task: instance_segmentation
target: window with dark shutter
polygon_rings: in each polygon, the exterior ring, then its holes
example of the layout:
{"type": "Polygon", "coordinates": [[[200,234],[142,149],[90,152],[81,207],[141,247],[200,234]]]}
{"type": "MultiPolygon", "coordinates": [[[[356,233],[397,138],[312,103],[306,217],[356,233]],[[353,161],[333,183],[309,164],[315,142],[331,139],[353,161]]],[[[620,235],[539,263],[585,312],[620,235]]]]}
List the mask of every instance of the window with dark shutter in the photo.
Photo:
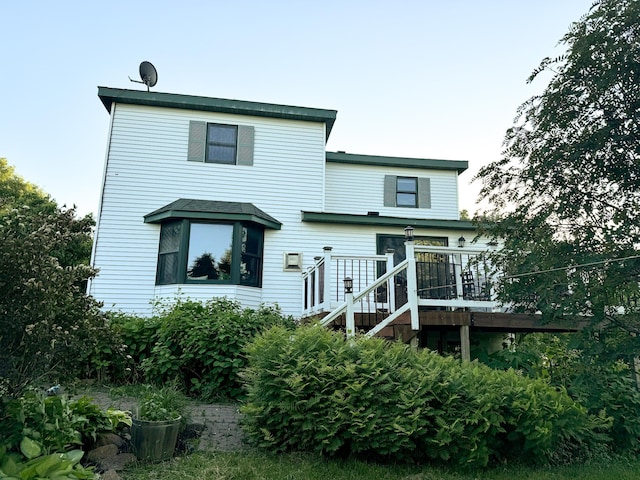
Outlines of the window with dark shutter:
{"type": "Polygon", "coordinates": [[[418,200],[418,185],[417,178],[413,177],[396,177],[396,207],[403,207],[416,208],[418,205],[417,198],[418,200]]]}
{"type": "Polygon", "coordinates": [[[234,125],[207,124],[207,137],[205,162],[209,163],[236,164],[237,143],[238,127],[234,125]]]}
{"type": "Polygon", "coordinates": [[[188,161],[249,166],[253,165],[255,128],[251,126],[218,124],[198,121],[190,121],[189,126],[188,153],[187,157],[188,161]]]}
{"type": "Polygon", "coordinates": [[[431,198],[430,179],[427,177],[403,177],[391,175],[386,175],[384,179],[384,193],[383,206],[388,207],[421,208],[431,209],[431,198]]]}

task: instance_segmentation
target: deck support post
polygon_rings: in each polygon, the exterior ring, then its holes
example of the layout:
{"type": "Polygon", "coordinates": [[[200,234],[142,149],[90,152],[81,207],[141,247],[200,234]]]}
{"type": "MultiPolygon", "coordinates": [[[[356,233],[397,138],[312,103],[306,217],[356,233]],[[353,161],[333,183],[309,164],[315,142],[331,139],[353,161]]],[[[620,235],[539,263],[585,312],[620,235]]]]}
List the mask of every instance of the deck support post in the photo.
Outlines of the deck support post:
{"type": "Polygon", "coordinates": [[[323,300],[320,311],[324,311],[328,312],[331,311],[331,292],[332,270],[331,257],[332,247],[330,246],[323,247],[324,257],[324,285],[323,300]]]}
{"type": "Polygon", "coordinates": [[[417,279],[415,252],[413,239],[405,241],[406,258],[408,262],[407,269],[407,299],[408,299],[412,330],[416,331],[420,329],[418,306],[417,279]]]}
{"type": "Polygon", "coordinates": [[[460,328],[461,352],[461,357],[463,361],[470,361],[470,329],[469,325],[462,325],[460,328]]]}
{"type": "Polygon", "coordinates": [[[353,298],[353,292],[345,292],[346,309],[346,313],[345,324],[346,334],[347,338],[351,338],[355,336],[355,320],[353,298]]]}
{"type": "Polygon", "coordinates": [[[314,288],[313,295],[314,303],[314,307],[318,308],[321,306],[320,297],[321,299],[320,290],[320,268],[318,262],[322,257],[315,257],[314,260],[315,264],[314,265],[314,270],[313,274],[314,278],[313,284],[314,288]]]}

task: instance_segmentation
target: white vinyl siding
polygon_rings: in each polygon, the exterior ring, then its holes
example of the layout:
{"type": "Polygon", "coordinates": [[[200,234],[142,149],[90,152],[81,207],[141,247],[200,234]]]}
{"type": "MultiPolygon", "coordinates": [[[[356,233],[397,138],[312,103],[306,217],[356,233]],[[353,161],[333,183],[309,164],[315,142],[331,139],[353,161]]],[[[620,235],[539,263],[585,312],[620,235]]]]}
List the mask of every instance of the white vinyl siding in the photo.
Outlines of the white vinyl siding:
{"type": "MultiPolygon", "coordinates": [[[[301,219],[301,210],[318,211],[322,209],[324,164],[325,124],[319,123],[118,104],[115,110],[95,251],[94,265],[100,269],[99,276],[90,284],[90,293],[110,308],[149,313],[151,299],[178,290],[167,286],[155,286],[160,225],[144,223],[143,216],[179,198],[249,202],[283,223],[283,230],[265,230],[263,289],[243,287],[242,294],[251,304],[278,303],[286,313],[300,312],[300,273],[282,272],[282,253],[300,251],[306,237],[301,219]],[[200,163],[187,160],[189,124],[191,120],[224,124],[250,125],[255,128],[253,166],[200,163]]],[[[232,296],[231,289],[239,295],[240,286],[180,286],[181,293],[199,298],[209,298],[220,295],[232,296]]],[[[309,252],[310,258],[317,253],[309,252]]]]}
{"type": "MultiPolygon", "coordinates": [[[[302,284],[300,271],[283,271],[283,252],[295,252],[303,255],[303,270],[312,265],[314,256],[322,255],[324,246],[332,246],[335,254],[348,255],[376,254],[376,234],[403,234],[403,228],[305,223],[301,222],[301,211],[361,214],[377,210],[381,215],[441,219],[458,219],[457,172],[325,163],[325,124],[321,123],[118,104],[113,119],[94,252],[94,264],[100,271],[97,278],[91,282],[89,292],[105,304],[105,308],[147,314],[151,313],[151,301],[159,297],[171,300],[177,295],[199,300],[222,296],[237,300],[245,307],[257,307],[262,303],[279,305],[284,313],[299,316],[302,310],[302,284]],[[180,198],[251,203],[282,223],[282,230],[265,229],[262,288],[233,285],[155,285],[160,229],[160,224],[143,223],[145,215],[180,198]],[[230,165],[188,161],[190,121],[250,126],[254,128],[253,165],[230,165]],[[431,209],[383,207],[384,175],[430,178],[431,209]]],[[[461,232],[417,229],[415,235],[448,236],[450,245],[455,245],[461,232]]],[[[470,240],[473,234],[464,234],[470,240]]]]}
{"type": "MultiPolygon", "coordinates": [[[[380,215],[429,219],[448,219],[459,220],[457,178],[457,171],[385,167],[343,164],[331,162],[327,164],[325,185],[326,189],[325,212],[366,215],[369,211],[377,211],[380,215]],[[429,208],[420,208],[385,206],[385,178],[390,176],[403,177],[415,177],[419,179],[429,179],[430,201],[429,208]]],[[[427,204],[423,200],[422,205],[427,204]]]]}

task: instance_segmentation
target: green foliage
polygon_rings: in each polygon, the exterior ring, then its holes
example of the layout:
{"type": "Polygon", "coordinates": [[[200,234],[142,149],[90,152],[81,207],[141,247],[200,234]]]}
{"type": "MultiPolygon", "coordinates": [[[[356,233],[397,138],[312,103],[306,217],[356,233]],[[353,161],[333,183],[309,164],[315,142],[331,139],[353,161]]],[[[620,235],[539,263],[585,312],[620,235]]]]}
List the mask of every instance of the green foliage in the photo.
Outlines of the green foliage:
{"type": "Polygon", "coordinates": [[[124,349],[123,363],[114,371],[110,377],[112,381],[124,383],[128,382],[132,383],[141,382],[144,378],[144,372],[141,366],[144,361],[150,358],[153,348],[157,341],[157,337],[160,326],[159,319],[155,317],[150,318],[120,313],[110,312],[109,314],[112,330],[118,338],[124,349]]]}
{"type": "Polygon", "coordinates": [[[0,216],[4,215],[10,209],[22,206],[28,206],[29,209],[49,214],[55,213],[57,206],[53,200],[37,186],[26,181],[15,172],[15,168],[9,165],[6,158],[0,158],[0,216]]]}
{"type": "Polygon", "coordinates": [[[0,394],[19,396],[26,386],[39,382],[45,377],[78,376],[83,373],[82,354],[92,349],[99,337],[108,335],[103,315],[99,312],[99,304],[85,294],[86,281],[97,273],[88,266],[93,221],[89,216],[78,220],[73,209],[58,209],[54,202],[36,188],[16,176],[3,158],[0,163],[0,287],[0,394]]]}
{"type": "Polygon", "coordinates": [[[41,393],[30,391],[19,399],[3,400],[0,421],[0,478],[37,479],[92,479],[96,476],[90,468],[84,468],[79,464],[84,452],[79,448],[95,440],[97,433],[105,431],[115,431],[121,424],[131,425],[131,416],[124,412],[113,410],[103,411],[86,396],[71,402],[66,396],[46,396],[41,393]]]}
{"type": "Polygon", "coordinates": [[[138,400],[138,405],[136,413],[136,418],[140,420],[149,421],[171,421],[182,417],[183,421],[186,417],[187,398],[174,385],[166,385],[160,388],[149,385],[144,385],[143,390],[138,400]]]}
{"type": "Polygon", "coordinates": [[[106,312],[107,324],[109,329],[108,334],[95,338],[91,348],[85,349],[81,356],[81,360],[85,367],[85,377],[94,378],[101,383],[107,382],[113,385],[139,383],[144,382],[144,372],[141,367],[143,361],[149,357],[156,342],[159,323],[156,317],[150,318],[119,312],[106,312]]]}
{"type": "Polygon", "coordinates": [[[551,71],[553,75],[543,94],[532,98],[521,106],[513,126],[506,133],[502,158],[481,169],[477,178],[483,182],[481,197],[491,205],[481,224],[481,233],[501,240],[504,248],[489,255],[497,273],[507,278],[495,285],[499,298],[517,311],[542,314],[542,322],[567,322],[585,327],[572,348],[567,348],[559,362],[554,362],[553,354],[534,367],[554,385],[564,385],[593,413],[604,411],[614,419],[613,435],[616,448],[638,449],[637,392],[629,387],[630,372],[617,372],[617,365],[629,365],[640,349],[640,261],[637,257],[640,232],[640,177],[636,173],[640,165],[640,9],[640,0],[597,0],[586,15],[573,24],[561,41],[567,53],[555,59],[545,58],[531,76],[532,81],[543,71],[551,71]]]}
{"type": "Polygon", "coordinates": [[[565,391],[552,388],[544,381],[530,379],[512,372],[500,372],[476,363],[463,363],[425,350],[419,351],[398,343],[392,344],[379,339],[361,337],[346,342],[342,335],[314,326],[300,328],[293,332],[277,327],[259,336],[248,346],[249,366],[244,374],[249,394],[243,408],[245,432],[255,445],[279,451],[300,450],[332,455],[362,455],[406,461],[427,461],[485,466],[492,462],[518,459],[524,461],[543,462],[549,459],[551,452],[561,448],[577,454],[599,440],[598,430],[607,428],[606,419],[590,418],[583,408],[569,398],[565,391]]]}
{"type": "Polygon", "coordinates": [[[28,391],[20,398],[5,401],[2,416],[0,420],[0,445],[11,451],[19,451],[20,442],[35,442],[45,454],[61,452],[93,442],[98,432],[114,431],[122,424],[128,426],[131,422],[130,415],[118,410],[103,411],[86,396],[72,401],[64,395],[56,396],[47,396],[40,392],[28,391]]]}
{"type": "MultiPolygon", "coordinates": [[[[481,169],[477,178],[483,182],[481,197],[492,205],[485,216],[497,221],[482,224],[485,234],[503,239],[504,248],[491,256],[497,270],[512,277],[496,286],[500,297],[520,311],[541,312],[545,321],[588,320],[593,328],[600,328],[605,321],[609,327],[640,334],[640,311],[638,277],[640,273],[637,244],[640,233],[640,176],[635,174],[640,164],[640,41],[640,0],[598,0],[588,13],[572,26],[561,42],[567,49],[566,54],[554,59],[545,58],[530,80],[546,69],[554,74],[542,95],[534,97],[521,106],[513,127],[507,131],[502,158],[481,169]]],[[[629,354],[640,350],[640,337],[635,336],[619,346],[618,353],[629,354]]]]}
{"type": "MultiPolygon", "coordinates": [[[[292,325],[292,319],[284,318],[276,308],[263,307],[257,310],[241,309],[238,303],[225,299],[215,299],[204,303],[188,300],[179,300],[171,304],[161,305],[157,321],[159,326],[156,336],[156,342],[148,356],[142,362],[142,367],[149,382],[159,384],[174,380],[181,382],[189,395],[207,398],[220,397],[237,398],[243,393],[238,373],[246,364],[243,352],[244,345],[256,335],[270,326],[278,324],[292,325]]],[[[147,355],[146,347],[141,347],[142,351],[147,355]]]]}
{"type": "Polygon", "coordinates": [[[41,455],[29,456],[23,452],[27,460],[25,461],[14,454],[8,453],[3,453],[0,449],[0,478],[14,479],[19,480],[43,479],[70,480],[95,479],[96,475],[91,468],[82,467],[79,463],[85,453],[81,450],[72,450],[67,452],[55,453],[47,455],[41,455]]]}
{"type": "Polygon", "coordinates": [[[576,376],[569,392],[592,412],[602,412],[613,419],[610,442],[616,452],[637,454],[640,450],[640,392],[630,374],[630,367],[625,363],[620,361],[609,365],[590,365],[588,371],[576,376]]]}
{"type": "Polygon", "coordinates": [[[612,426],[604,443],[615,453],[636,453],[640,451],[640,393],[635,382],[630,362],[607,355],[594,356],[595,346],[589,346],[584,350],[575,347],[590,342],[606,349],[613,341],[604,334],[596,339],[581,339],[579,334],[566,335],[530,334],[521,339],[507,351],[495,352],[487,362],[495,368],[507,368],[510,362],[500,362],[504,358],[520,360],[521,372],[533,378],[543,379],[552,386],[567,389],[569,394],[588,410],[588,414],[610,418],[612,426]]]}

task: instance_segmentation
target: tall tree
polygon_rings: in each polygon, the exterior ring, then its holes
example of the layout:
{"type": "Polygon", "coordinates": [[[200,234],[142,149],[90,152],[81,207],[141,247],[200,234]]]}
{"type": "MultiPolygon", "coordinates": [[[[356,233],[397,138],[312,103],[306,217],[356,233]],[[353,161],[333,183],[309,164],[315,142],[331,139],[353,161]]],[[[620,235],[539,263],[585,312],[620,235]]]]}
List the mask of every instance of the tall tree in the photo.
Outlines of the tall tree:
{"type": "Polygon", "coordinates": [[[25,205],[31,208],[49,213],[53,213],[57,206],[53,200],[37,186],[25,180],[15,173],[15,168],[8,163],[7,158],[0,158],[0,214],[5,213],[11,208],[25,205]]]}
{"type": "Polygon", "coordinates": [[[25,180],[15,172],[15,168],[8,163],[7,158],[0,158],[0,218],[9,214],[12,209],[24,209],[23,214],[28,212],[29,215],[52,215],[65,211],[70,219],[67,226],[74,235],[63,244],[57,244],[56,248],[52,253],[63,267],[84,264],[89,265],[92,246],[92,229],[96,225],[91,213],[81,218],[76,217],[74,209],[59,208],[56,202],[47,194],[37,186],[25,180]]]}
{"type": "MultiPolygon", "coordinates": [[[[491,205],[484,213],[485,218],[498,219],[485,227],[487,234],[504,239],[504,249],[492,259],[507,277],[498,287],[500,297],[520,311],[541,311],[546,319],[559,321],[568,317],[590,319],[593,328],[613,327],[635,334],[640,333],[638,309],[640,269],[640,88],[640,0],[600,0],[578,21],[574,23],[561,41],[567,53],[555,59],[545,58],[528,80],[532,81],[543,71],[552,71],[552,79],[542,94],[531,98],[520,107],[513,126],[506,133],[502,158],[481,169],[477,177],[483,182],[481,197],[491,205]]],[[[637,335],[622,335],[629,349],[638,349],[637,335]]]]}
{"type": "Polygon", "coordinates": [[[0,398],[5,392],[16,396],[29,384],[47,377],[71,376],[79,372],[82,359],[101,338],[109,338],[109,332],[98,302],[85,294],[85,281],[97,273],[87,265],[91,248],[91,228],[94,220],[89,216],[77,219],[74,209],[58,208],[57,204],[38,188],[16,175],[4,158],[0,160],[0,398]]]}

